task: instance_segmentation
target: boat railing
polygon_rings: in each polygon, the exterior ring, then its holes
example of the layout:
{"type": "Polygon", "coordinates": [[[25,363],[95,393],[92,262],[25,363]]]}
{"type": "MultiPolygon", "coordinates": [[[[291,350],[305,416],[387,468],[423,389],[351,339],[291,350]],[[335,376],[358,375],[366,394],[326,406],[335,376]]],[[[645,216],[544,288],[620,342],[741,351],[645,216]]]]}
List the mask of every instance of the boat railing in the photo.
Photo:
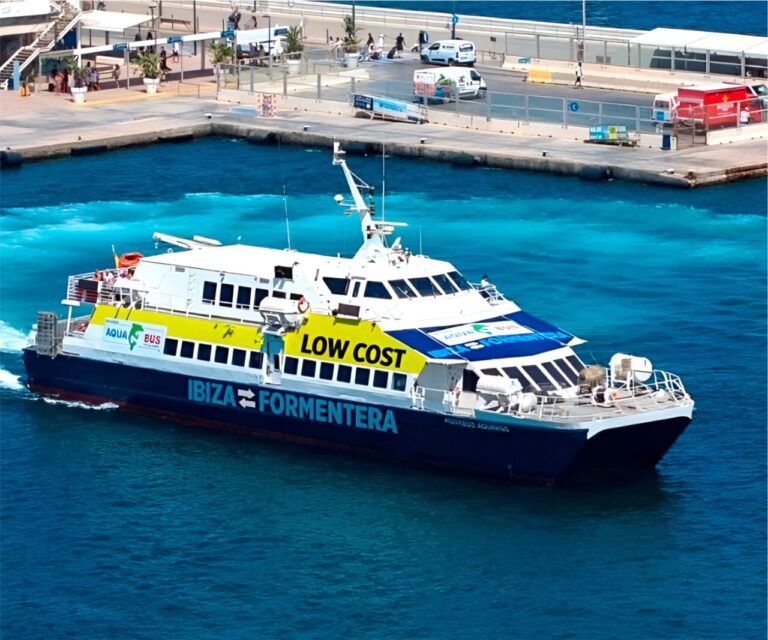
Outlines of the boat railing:
{"type": "Polygon", "coordinates": [[[482,295],[492,305],[500,304],[507,301],[504,296],[495,285],[487,282],[482,282],[480,283],[470,283],[470,285],[482,295]]]}

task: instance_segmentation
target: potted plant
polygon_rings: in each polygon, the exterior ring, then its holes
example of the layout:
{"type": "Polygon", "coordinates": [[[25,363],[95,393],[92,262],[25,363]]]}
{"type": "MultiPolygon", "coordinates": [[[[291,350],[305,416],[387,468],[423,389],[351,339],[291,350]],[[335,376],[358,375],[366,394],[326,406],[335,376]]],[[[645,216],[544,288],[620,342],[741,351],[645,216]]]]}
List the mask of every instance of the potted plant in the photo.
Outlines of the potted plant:
{"type": "Polygon", "coordinates": [[[85,69],[80,66],[80,61],[74,56],[70,56],[67,60],[67,65],[72,81],[70,90],[72,94],[75,103],[81,103],[85,102],[85,97],[87,92],[86,75],[85,69]]]}
{"type": "Polygon", "coordinates": [[[299,26],[290,26],[285,34],[285,46],[286,62],[289,74],[298,74],[301,62],[300,59],[304,47],[301,41],[301,30],[299,26]]]}
{"type": "Polygon", "coordinates": [[[137,63],[141,71],[147,94],[156,94],[160,81],[161,74],[159,57],[154,52],[146,52],[139,55],[137,59],[137,63]]]}
{"type": "Polygon", "coordinates": [[[220,65],[227,62],[231,62],[233,58],[234,52],[233,48],[225,42],[221,42],[211,41],[208,46],[213,66],[213,70],[214,76],[218,76],[220,72],[220,65]]]}
{"type": "Polygon", "coordinates": [[[342,47],[346,55],[346,66],[351,68],[357,66],[357,62],[359,51],[360,41],[356,35],[358,30],[355,25],[354,19],[350,16],[345,16],[343,19],[344,38],[342,43],[342,47]]]}

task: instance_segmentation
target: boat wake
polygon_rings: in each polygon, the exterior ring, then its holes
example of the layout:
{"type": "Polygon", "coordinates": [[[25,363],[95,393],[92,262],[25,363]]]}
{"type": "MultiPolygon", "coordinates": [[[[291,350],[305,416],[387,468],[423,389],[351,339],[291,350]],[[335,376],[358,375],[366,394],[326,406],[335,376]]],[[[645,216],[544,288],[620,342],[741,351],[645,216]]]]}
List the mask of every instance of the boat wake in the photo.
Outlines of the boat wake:
{"type": "Polygon", "coordinates": [[[66,407],[90,410],[111,410],[118,409],[119,405],[111,402],[107,402],[99,404],[91,404],[80,401],[71,401],[48,397],[43,396],[42,400],[48,404],[66,406],[66,407]]]}
{"type": "Polygon", "coordinates": [[[17,391],[24,389],[24,385],[21,382],[20,377],[4,369],[0,368],[0,388],[17,391]]]}
{"type": "Polygon", "coordinates": [[[27,335],[0,320],[0,351],[10,353],[16,353],[21,352],[23,348],[31,344],[33,340],[34,331],[30,331],[27,335]]]}

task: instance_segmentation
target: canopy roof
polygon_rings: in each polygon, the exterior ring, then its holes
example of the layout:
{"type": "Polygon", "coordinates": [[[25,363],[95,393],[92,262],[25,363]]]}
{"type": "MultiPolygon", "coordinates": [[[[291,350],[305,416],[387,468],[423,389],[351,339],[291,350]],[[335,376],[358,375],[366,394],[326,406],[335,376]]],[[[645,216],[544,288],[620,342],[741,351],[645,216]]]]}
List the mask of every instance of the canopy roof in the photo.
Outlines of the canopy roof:
{"type": "Polygon", "coordinates": [[[81,13],[80,21],[82,28],[94,30],[116,32],[121,32],[127,29],[152,20],[150,16],[143,14],[126,13],[110,11],[102,11],[94,10],[81,13]]]}
{"type": "Polygon", "coordinates": [[[719,54],[740,56],[742,53],[753,56],[768,56],[768,38],[764,37],[690,30],[662,28],[656,28],[633,39],[633,43],[681,50],[684,49],[715,52],[719,54]]]}

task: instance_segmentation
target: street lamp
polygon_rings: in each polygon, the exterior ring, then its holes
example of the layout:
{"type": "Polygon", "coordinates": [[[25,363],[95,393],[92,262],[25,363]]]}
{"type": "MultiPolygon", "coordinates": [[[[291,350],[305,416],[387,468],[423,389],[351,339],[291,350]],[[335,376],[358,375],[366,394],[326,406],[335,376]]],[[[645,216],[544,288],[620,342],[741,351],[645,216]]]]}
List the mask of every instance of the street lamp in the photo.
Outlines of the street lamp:
{"type": "Polygon", "coordinates": [[[271,26],[271,15],[263,15],[263,18],[266,18],[268,21],[268,47],[267,51],[268,55],[268,61],[269,75],[271,80],[272,55],[271,39],[272,35],[271,26]]]}

